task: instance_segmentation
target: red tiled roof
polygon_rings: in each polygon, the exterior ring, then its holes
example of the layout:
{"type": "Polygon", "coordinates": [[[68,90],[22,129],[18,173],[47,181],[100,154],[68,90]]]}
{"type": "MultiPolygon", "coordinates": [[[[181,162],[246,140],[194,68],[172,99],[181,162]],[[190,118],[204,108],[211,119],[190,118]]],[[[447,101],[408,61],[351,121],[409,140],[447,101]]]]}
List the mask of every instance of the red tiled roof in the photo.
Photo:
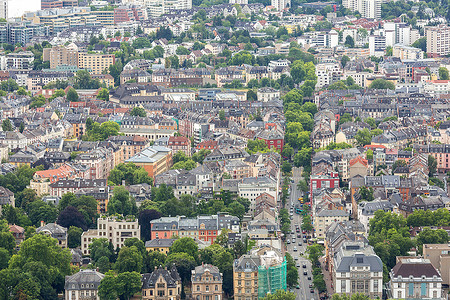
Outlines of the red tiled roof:
{"type": "Polygon", "coordinates": [[[367,160],[362,158],[361,156],[357,156],[357,157],[351,160],[350,159],[349,165],[352,166],[359,162],[360,163],[366,167],[368,167],[368,162],[367,160]]]}

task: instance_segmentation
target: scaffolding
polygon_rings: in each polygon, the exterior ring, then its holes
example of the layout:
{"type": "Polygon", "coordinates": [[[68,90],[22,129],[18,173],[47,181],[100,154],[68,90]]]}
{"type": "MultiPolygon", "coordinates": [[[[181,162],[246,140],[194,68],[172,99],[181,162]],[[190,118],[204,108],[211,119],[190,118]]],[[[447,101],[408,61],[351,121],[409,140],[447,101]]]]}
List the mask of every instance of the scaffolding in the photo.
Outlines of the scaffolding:
{"type": "Polygon", "coordinates": [[[286,260],[285,260],[280,264],[276,264],[278,265],[268,267],[264,266],[258,266],[258,298],[260,299],[264,297],[269,293],[274,294],[278,290],[282,289],[283,290],[287,289],[286,277],[287,273],[287,269],[286,260]]]}

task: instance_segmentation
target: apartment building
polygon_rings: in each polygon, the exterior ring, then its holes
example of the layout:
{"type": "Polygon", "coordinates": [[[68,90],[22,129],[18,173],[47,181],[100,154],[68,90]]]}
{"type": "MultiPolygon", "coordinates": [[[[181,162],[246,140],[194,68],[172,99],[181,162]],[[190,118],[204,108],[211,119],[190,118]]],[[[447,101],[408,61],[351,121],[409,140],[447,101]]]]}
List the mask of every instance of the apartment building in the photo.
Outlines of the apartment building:
{"type": "Polygon", "coordinates": [[[78,68],[90,70],[91,74],[101,74],[112,65],[115,63],[115,54],[89,54],[81,51],[78,55],[78,68]]]}
{"type": "Polygon", "coordinates": [[[67,164],[63,164],[63,165],[56,169],[38,171],[33,175],[33,179],[30,182],[30,188],[34,190],[39,197],[45,194],[50,194],[50,184],[62,179],[67,179],[74,178],[77,173],[74,168],[67,164]]]}
{"type": "Polygon", "coordinates": [[[274,8],[278,11],[282,11],[291,7],[291,1],[289,0],[271,0],[271,6],[276,7],[274,8]]]}
{"type": "Polygon", "coordinates": [[[258,269],[261,264],[260,257],[256,254],[251,254],[249,255],[244,255],[234,261],[233,268],[233,275],[234,297],[237,300],[258,300],[258,269]]]}
{"type": "Polygon", "coordinates": [[[389,285],[390,287],[391,299],[442,299],[442,279],[439,272],[428,259],[413,257],[397,257],[397,263],[390,272],[390,280],[389,285]]]}
{"type": "Polygon", "coordinates": [[[150,177],[154,178],[157,175],[169,170],[172,164],[172,150],[168,148],[160,146],[152,146],[143,150],[124,162],[132,162],[138,166],[142,167],[146,170],[150,177]]]}
{"type": "Polygon", "coordinates": [[[427,57],[435,57],[444,56],[450,53],[450,27],[444,24],[442,24],[435,26],[425,26],[425,34],[427,46],[427,57]]]}
{"type": "Polygon", "coordinates": [[[171,149],[173,153],[182,152],[187,156],[190,157],[191,155],[191,142],[187,137],[181,136],[170,136],[168,142],[167,147],[171,149]]]}
{"type": "Polygon", "coordinates": [[[179,217],[164,217],[151,221],[151,239],[166,239],[171,238],[176,235],[182,237],[186,237],[197,238],[202,241],[212,244],[220,233],[222,229],[228,229],[234,232],[239,232],[239,218],[224,214],[217,214],[219,215],[205,216],[199,216],[195,218],[187,218],[183,216],[179,217]]]}
{"type": "Polygon", "coordinates": [[[249,213],[253,213],[256,207],[256,199],[261,195],[265,193],[277,199],[277,183],[273,180],[267,177],[250,177],[242,179],[242,182],[238,183],[238,193],[239,197],[247,198],[250,202],[250,206],[249,213]]]}
{"type": "Polygon", "coordinates": [[[120,151],[114,152],[115,160],[114,164],[116,165],[125,161],[139,153],[149,146],[151,144],[147,138],[139,136],[111,136],[107,141],[115,143],[120,146],[120,151]]]}
{"type": "Polygon", "coordinates": [[[143,274],[142,279],[142,299],[147,300],[179,300],[181,297],[182,281],[174,264],[171,268],[164,268],[160,266],[151,273],[143,274]]]}
{"type": "Polygon", "coordinates": [[[70,180],[66,179],[62,179],[50,184],[50,196],[56,196],[61,197],[65,194],[70,192],[74,193],[80,189],[85,188],[96,188],[107,189],[107,179],[74,179],[70,180]]]}
{"type": "Polygon", "coordinates": [[[423,244],[423,258],[430,260],[431,264],[441,273],[442,280],[442,284],[448,286],[450,283],[450,244],[423,244]]]}
{"type": "Polygon", "coordinates": [[[147,13],[149,17],[158,17],[162,15],[163,14],[167,13],[171,10],[176,10],[191,9],[192,7],[192,0],[148,0],[150,1],[146,1],[147,13]]]}
{"type": "Polygon", "coordinates": [[[349,213],[344,210],[337,210],[323,209],[318,212],[314,214],[314,220],[313,225],[314,223],[315,236],[320,239],[324,239],[325,237],[326,230],[331,224],[336,223],[347,221],[349,220],[349,213]]]}
{"type": "Polygon", "coordinates": [[[6,57],[6,69],[11,70],[31,70],[33,67],[34,58],[34,54],[30,51],[21,51],[23,52],[11,53],[7,54],[6,57]]]}
{"type": "Polygon", "coordinates": [[[334,264],[335,268],[332,274],[333,284],[335,288],[335,293],[339,295],[345,295],[350,296],[357,293],[361,293],[368,296],[372,299],[381,299],[383,292],[383,264],[381,260],[375,253],[372,247],[367,245],[360,241],[356,242],[347,241],[343,243],[335,255],[334,260],[334,264]]]}
{"type": "Polygon", "coordinates": [[[129,218],[120,216],[102,216],[97,219],[97,230],[89,230],[83,233],[81,237],[81,249],[84,255],[89,255],[89,245],[94,238],[105,238],[113,244],[114,249],[123,247],[124,243],[126,239],[135,238],[140,239],[140,226],[137,219],[133,218],[129,218]]]}
{"type": "Polygon", "coordinates": [[[359,11],[361,14],[361,18],[380,19],[381,17],[381,7],[382,1],[378,0],[343,0],[342,4],[344,7],[349,9],[353,11],[359,11]]]}
{"type": "Polygon", "coordinates": [[[403,45],[401,44],[395,44],[393,48],[393,57],[397,57],[401,59],[402,61],[406,59],[411,59],[415,60],[419,59],[423,59],[423,54],[424,52],[420,49],[403,45]]]}
{"type": "Polygon", "coordinates": [[[27,87],[29,91],[38,91],[42,90],[44,86],[51,82],[60,81],[66,81],[74,76],[73,72],[69,72],[45,71],[46,72],[40,71],[30,71],[26,80],[27,87]]]}
{"type": "Polygon", "coordinates": [[[78,66],[78,51],[77,47],[73,44],[66,47],[62,46],[55,46],[51,48],[43,48],[43,61],[50,61],[50,69],[54,69],[62,65],[74,66],[78,66]]]}
{"type": "Polygon", "coordinates": [[[222,291],[223,275],[216,266],[209,264],[203,264],[196,267],[192,272],[191,278],[192,286],[192,299],[203,300],[222,300],[223,293],[222,291]]]}

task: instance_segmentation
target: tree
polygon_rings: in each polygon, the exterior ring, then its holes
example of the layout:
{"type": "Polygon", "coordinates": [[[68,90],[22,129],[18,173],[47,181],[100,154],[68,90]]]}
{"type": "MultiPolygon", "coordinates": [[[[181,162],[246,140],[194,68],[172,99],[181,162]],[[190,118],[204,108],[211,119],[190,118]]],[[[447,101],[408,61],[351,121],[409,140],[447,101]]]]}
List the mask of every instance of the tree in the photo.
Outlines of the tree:
{"type": "Polygon", "coordinates": [[[113,196],[109,202],[107,208],[108,213],[113,214],[118,213],[116,214],[121,214],[125,216],[134,214],[137,210],[136,205],[134,199],[131,199],[128,191],[123,186],[119,186],[114,188],[113,192],[113,196]]]}
{"type": "Polygon", "coordinates": [[[323,246],[319,244],[315,244],[308,246],[306,252],[308,253],[308,257],[310,261],[311,261],[313,265],[317,265],[319,262],[319,258],[323,256],[323,246]]]}
{"type": "Polygon", "coordinates": [[[107,238],[94,238],[91,244],[89,244],[90,256],[94,263],[95,263],[102,257],[107,257],[110,262],[112,262],[114,257],[114,249],[113,244],[109,242],[107,238]]]}
{"type": "Polygon", "coordinates": [[[105,256],[101,256],[103,257],[100,257],[95,266],[99,268],[99,272],[104,274],[110,270],[111,265],[108,258],[105,256]]]}
{"type": "Polygon", "coordinates": [[[153,180],[143,168],[138,166],[133,163],[121,163],[116,166],[110,173],[108,180],[117,185],[122,185],[124,180],[126,185],[132,185],[144,183],[151,185],[153,184],[153,180]]]}
{"type": "Polygon", "coordinates": [[[106,100],[104,101],[109,101],[109,92],[106,88],[102,88],[99,92],[97,96],[97,99],[106,100]]]}
{"type": "MultiPolygon", "coordinates": [[[[67,207],[71,206],[76,208],[82,216],[87,227],[92,227],[97,219],[97,202],[94,197],[90,196],[83,195],[79,197],[72,193],[67,193],[62,196],[58,206],[60,212],[64,211],[67,207]]],[[[68,216],[68,217],[70,221],[70,216],[68,216]]],[[[65,224],[69,226],[71,224],[65,224]]],[[[81,222],[80,220],[76,222],[81,222]]]]}
{"type": "Polygon", "coordinates": [[[0,220],[0,244],[2,248],[6,250],[11,254],[12,254],[15,247],[15,241],[14,237],[11,232],[7,223],[6,220],[0,220]]]}
{"type": "Polygon", "coordinates": [[[288,161],[284,161],[282,165],[282,172],[285,174],[287,174],[291,172],[292,170],[292,166],[288,161]]]}
{"type": "Polygon", "coordinates": [[[85,221],[84,216],[79,212],[77,208],[72,206],[68,206],[62,211],[60,213],[57,220],[57,224],[67,228],[74,226],[80,228],[84,230],[87,230],[87,225],[85,221]]]}
{"type": "Polygon", "coordinates": [[[422,253],[423,251],[423,244],[444,244],[448,243],[449,239],[449,235],[446,231],[442,229],[438,229],[434,230],[429,227],[425,227],[418,235],[416,239],[417,245],[419,249],[419,252],[422,253]]]}
{"type": "MultiPolygon", "coordinates": [[[[98,79],[94,79],[92,78],[87,70],[80,70],[76,72],[74,88],[77,89],[98,89],[100,86],[100,82],[98,79]]],[[[68,101],[72,101],[74,100],[70,100],[68,101]]]]}
{"type": "Polygon", "coordinates": [[[288,158],[286,159],[291,159],[292,156],[294,152],[294,150],[289,144],[285,144],[281,153],[283,157],[288,158]]]}
{"type": "Polygon", "coordinates": [[[133,116],[145,117],[147,116],[146,112],[143,108],[139,107],[135,107],[131,110],[130,115],[133,116]]]}
{"type": "Polygon", "coordinates": [[[427,52],[426,43],[426,37],[422,37],[415,41],[412,45],[412,47],[419,48],[423,51],[426,52],[427,52]]]}
{"type": "Polygon", "coordinates": [[[274,294],[268,294],[264,297],[261,299],[266,300],[294,300],[296,299],[296,295],[294,293],[283,290],[279,289],[281,290],[277,290],[274,294]]]}
{"type": "MultiPolygon", "coordinates": [[[[36,281],[42,285],[47,282],[46,290],[51,293],[54,294],[62,292],[64,285],[64,276],[71,274],[71,266],[70,268],[71,255],[69,249],[63,249],[57,245],[57,240],[46,235],[41,234],[37,234],[21,243],[19,252],[11,258],[9,264],[9,269],[13,270],[16,272],[28,272],[32,278],[31,280],[36,281]]],[[[41,290],[37,291],[42,293],[45,291],[41,290]]],[[[37,297],[32,299],[37,299],[37,297]]]]}
{"type": "Polygon", "coordinates": [[[139,223],[141,227],[141,238],[144,242],[151,239],[151,230],[150,221],[160,218],[162,216],[161,212],[155,209],[147,209],[140,211],[138,218],[139,223]]]}
{"type": "Polygon", "coordinates": [[[4,248],[0,248],[0,270],[5,269],[8,267],[8,264],[11,256],[8,250],[4,248]]]}
{"type": "Polygon", "coordinates": [[[3,119],[2,126],[2,130],[5,131],[13,131],[13,127],[11,121],[9,119],[5,119],[4,121],[3,119]]]}
{"type": "Polygon", "coordinates": [[[173,253],[167,256],[166,261],[166,267],[171,268],[174,264],[182,280],[182,282],[186,284],[190,279],[191,273],[191,272],[194,268],[196,264],[196,262],[194,258],[188,254],[183,252],[181,253],[173,253]]]}
{"type": "Polygon", "coordinates": [[[170,254],[175,253],[186,253],[195,259],[198,255],[198,246],[197,244],[192,238],[188,237],[183,237],[185,238],[177,239],[170,248],[170,254]]]}
{"type": "Polygon", "coordinates": [[[182,46],[179,46],[176,50],[176,54],[179,55],[189,55],[191,52],[186,48],[182,46]]]}
{"type": "Polygon", "coordinates": [[[344,55],[343,56],[341,59],[341,64],[344,69],[346,65],[350,60],[350,58],[348,56],[344,55]]]}
{"type": "Polygon", "coordinates": [[[432,155],[428,155],[428,161],[429,177],[433,177],[437,170],[437,161],[432,155]]]}
{"type": "Polygon", "coordinates": [[[349,48],[354,48],[355,44],[353,37],[349,35],[347,35],[345,41],[344,45],[349,48]]]}
{"type": "Polygon", "coordinates": [[[119,254],[117,260],[115,264],[115,268],[119,273],[128,272],[132,272],[134,271],[140,273],[142,269],[143,265],[143,258],[141,253],[136,246],[129,247],[125,246],[120,249],[119,254]]]}
{"type": "Polygon", "coordinates": [[[75,102],[79,100],[79,97],[77,93],[74,88],[69,88],[68,92],[67,93],[67,100],[71,102],[75,102]]]}
{"type": "Polygon", "coordinates": [[[366,128],[365,128],[361,130],[360,130],[356,133],[355,138],[357,141],[361,146],[370,145],[372,140],[372,136],[370,131],[366,128]]]}
{"type": "Polygon", "coordinates": [[[374,196],[373,195],[374,191],[372,187],[366,188],[368,187],[363,186],[359,189],[359,193],[361,197],[361,201],[366,201],[370,202],[374,200],[374,196]]]}
{"type": "Polygon", "coordinates": [[[81,236],[83,232],[83,229],[74,226],[70,226],[68,230],[68,238],[67,236],[68,243],[68,247],[71,248],[75,248],[81,246],[81,236]]]}
{"type": "Polygon", "coordinates": [[[171,169],[177,170],[178,169],[183,169],[189,171],[197,167],[197,163],[191,159],[189,159],[185,161],[181,161],[174,164],[171,169]]]}
{"type": "Polygon", "coordinates": [[[226,120],[225,119],[225,112],[223,109],[219,111],[219,119],[222,121],[226,120]]]}
{"type": "Polygon", "coordinates": [[[158,251],[148,251],[150,252],[146,252],[146,257],[144,260],[144,268],[149,272],[160,266],[166,265],[165,264],[166,256],[165,254],[158,251]]]}
{"type": "Polygon", "coordinates": [[[383,79],[376,79],[369,85],[369,89],[388,89],[395,90],[395,85],[391,82],[387,80],[383,79]]]}
{"type": "Polygon", "coordinates": [[[113,271],[108,271],[105,275],[100,284],[98,288],[98,292],[100,299],[111,300],[115,300],[118,298],[121,300],[128,300],[136,293],[141,289],[141,275],[137,272],[127,272],[121,273],[116,276],[113,271]]]}
{"type": "Polygon", "coordinates": [[[41,200],[36,200],[27,205],[26,211],[32,223],[32,224],[37,226],[39,225],[42,220],[46,223],[52,223],[56,221],[57,217],[57,209],[53,205],[46,203],[41,200]]]}

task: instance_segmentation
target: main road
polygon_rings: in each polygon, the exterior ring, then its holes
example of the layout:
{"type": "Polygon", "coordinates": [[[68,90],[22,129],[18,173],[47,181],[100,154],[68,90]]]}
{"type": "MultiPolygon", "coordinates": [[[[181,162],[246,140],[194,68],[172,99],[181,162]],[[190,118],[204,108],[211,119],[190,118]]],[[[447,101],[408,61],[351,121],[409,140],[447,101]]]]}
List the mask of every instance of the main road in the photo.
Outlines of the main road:
{"type": "Polygon", "coordinates": [[[291,214],[291,232],[285,239],[291,243],[286,244],[288,254],[289,252],[294,259],[298,270],[299,278],[299,288],[295,288],[293,291],[296,295],[296,299],[306,300],[319,299],[317,292],[311,293],[312,279],[312,266],[305,253],[307,245],[304,241],[303,235],[301,230],[302,216],[295,213],[295,205],[299,202],[298,197],[303,197],[303,193],[297,187],[298,182],[302,179],[301,174],[303,169],[299,168],[293,168],[293,175],[291,185],[289,202],[286,204],[288,209],[291,214]],[[296,232],[297,225],[300,229],[299,232],[296,232]],[[305,264],[306,268],[302,268],[305,264]],[[305,271],[307,275],[303,275],[305,271]]]}

